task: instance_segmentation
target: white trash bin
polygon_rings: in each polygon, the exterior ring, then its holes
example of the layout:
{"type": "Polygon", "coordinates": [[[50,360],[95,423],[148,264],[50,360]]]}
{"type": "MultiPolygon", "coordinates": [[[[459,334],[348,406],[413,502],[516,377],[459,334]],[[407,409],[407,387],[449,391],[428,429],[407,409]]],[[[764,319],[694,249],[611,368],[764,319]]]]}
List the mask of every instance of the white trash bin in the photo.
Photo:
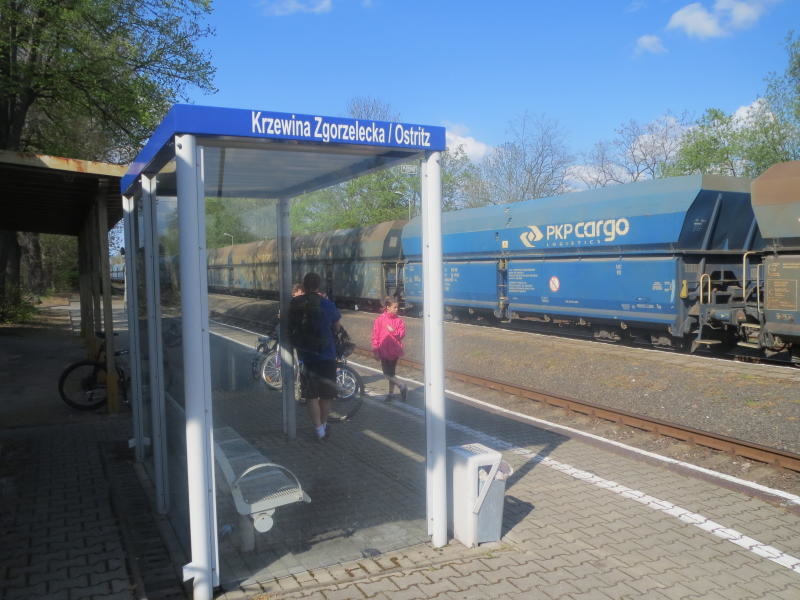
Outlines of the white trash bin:
{"type": "Polygon", "coordinates": [[[452,528],[454,537],[468,548],[484,542],[499,541],[501,534],[505,486],[505,480],[512,472],[511,467],[503,461],[501,454],[479,443],[448,447],[448,461],[451,472],[450,483],[452,514],[452,528]]]}

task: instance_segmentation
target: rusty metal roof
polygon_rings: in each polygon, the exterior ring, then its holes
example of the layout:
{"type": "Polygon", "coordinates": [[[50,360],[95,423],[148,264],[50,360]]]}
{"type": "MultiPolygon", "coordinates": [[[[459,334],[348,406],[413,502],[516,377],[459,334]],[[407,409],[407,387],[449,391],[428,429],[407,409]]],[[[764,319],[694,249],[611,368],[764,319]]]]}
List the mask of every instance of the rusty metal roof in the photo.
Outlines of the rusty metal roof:
{"type": "Polygon", "coordinates": [[[127,167],[105,163],[42,155],[0,151],[0,229],[5,230],[78,235],[101,188],[107,201],[109,229],[122,218],[122,210],[119,186],[127,167]]]}

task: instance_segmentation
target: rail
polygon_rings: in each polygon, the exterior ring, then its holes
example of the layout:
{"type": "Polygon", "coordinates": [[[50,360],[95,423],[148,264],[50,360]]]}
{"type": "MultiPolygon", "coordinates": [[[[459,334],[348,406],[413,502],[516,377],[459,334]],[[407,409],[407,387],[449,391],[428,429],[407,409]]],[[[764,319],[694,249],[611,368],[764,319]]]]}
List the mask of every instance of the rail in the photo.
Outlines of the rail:
{"type": "MultiPolygon", "coordinates": [[[[620,410],[610,408],[570,398],[562,397],[500,381],[467,374],[447,369],[444,374],[452,379],[533,400],[581,414],[605,420],[727,453],[732,455],[794,471],[800,472],[800,455],[794,453],[720,435],[620,410]]],[[[404,358],[399,361],[402,365],[421,370],[422,363],[404,358]]],[[[367,350],[357,349],[360,354],[371,355],[367,350]]]]}

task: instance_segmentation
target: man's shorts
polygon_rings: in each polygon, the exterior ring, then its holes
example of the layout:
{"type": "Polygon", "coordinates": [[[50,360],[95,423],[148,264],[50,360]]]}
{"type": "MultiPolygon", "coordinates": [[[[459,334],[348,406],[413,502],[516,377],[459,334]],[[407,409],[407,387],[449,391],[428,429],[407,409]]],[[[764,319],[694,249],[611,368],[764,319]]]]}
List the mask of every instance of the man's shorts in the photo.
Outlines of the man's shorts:
{"type": "Polygon", "coordinates": [[[396,373],[397,360],[389,360],[381,359],[381,365],[383,374],[388,377],[394,377],[396,373]]]}
{"type": "Polygon", "coordinates": [[[301,380],[301,396],[306,399],[313,399],[317,398],[328,399],[332,399],[337,395],[336,380],[336,372],[337,368],[335,359],[325,361],[304,362],[301,380]]]}

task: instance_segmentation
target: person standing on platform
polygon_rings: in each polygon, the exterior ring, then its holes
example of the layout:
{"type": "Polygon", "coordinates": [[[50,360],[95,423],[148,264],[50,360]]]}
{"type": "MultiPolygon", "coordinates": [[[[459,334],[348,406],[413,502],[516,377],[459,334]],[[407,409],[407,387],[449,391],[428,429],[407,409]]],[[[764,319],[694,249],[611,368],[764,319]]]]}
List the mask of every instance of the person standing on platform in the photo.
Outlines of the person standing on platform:
{"type": "Polygon", "coordinates": [[[336,360],[335,335],[341,316],[334,303],[321,295],[319,291],[321,279],[317,273],[306,273],[303,282],[303,294],[293,297],[289,305],[289,332],[291,343],[295,348],[302,363],[303,375],[301,379],[301,396],[306,399],[317,438],[321,440],[328,436],[327,423],[331,402],[336,394],[336,360]]]}
{"type": "Polygon", "coordinates": [[[384,311],[374,320],[372,336],[372,349],[375,356],[381,363],[383,375],[388,379],[389,389],[385,401],[390,402],[394,400],[394,386],[398,387],[402,401],[406,401],[408,389],[406,385],[399,381],[396,376],[396,366],[399,359],[403,354],[403,340],[405,336],[405,324],[402,318],[398,315],[399,307],[398,299],[388,295],[384,300],[383,305],[384,311]]]}

